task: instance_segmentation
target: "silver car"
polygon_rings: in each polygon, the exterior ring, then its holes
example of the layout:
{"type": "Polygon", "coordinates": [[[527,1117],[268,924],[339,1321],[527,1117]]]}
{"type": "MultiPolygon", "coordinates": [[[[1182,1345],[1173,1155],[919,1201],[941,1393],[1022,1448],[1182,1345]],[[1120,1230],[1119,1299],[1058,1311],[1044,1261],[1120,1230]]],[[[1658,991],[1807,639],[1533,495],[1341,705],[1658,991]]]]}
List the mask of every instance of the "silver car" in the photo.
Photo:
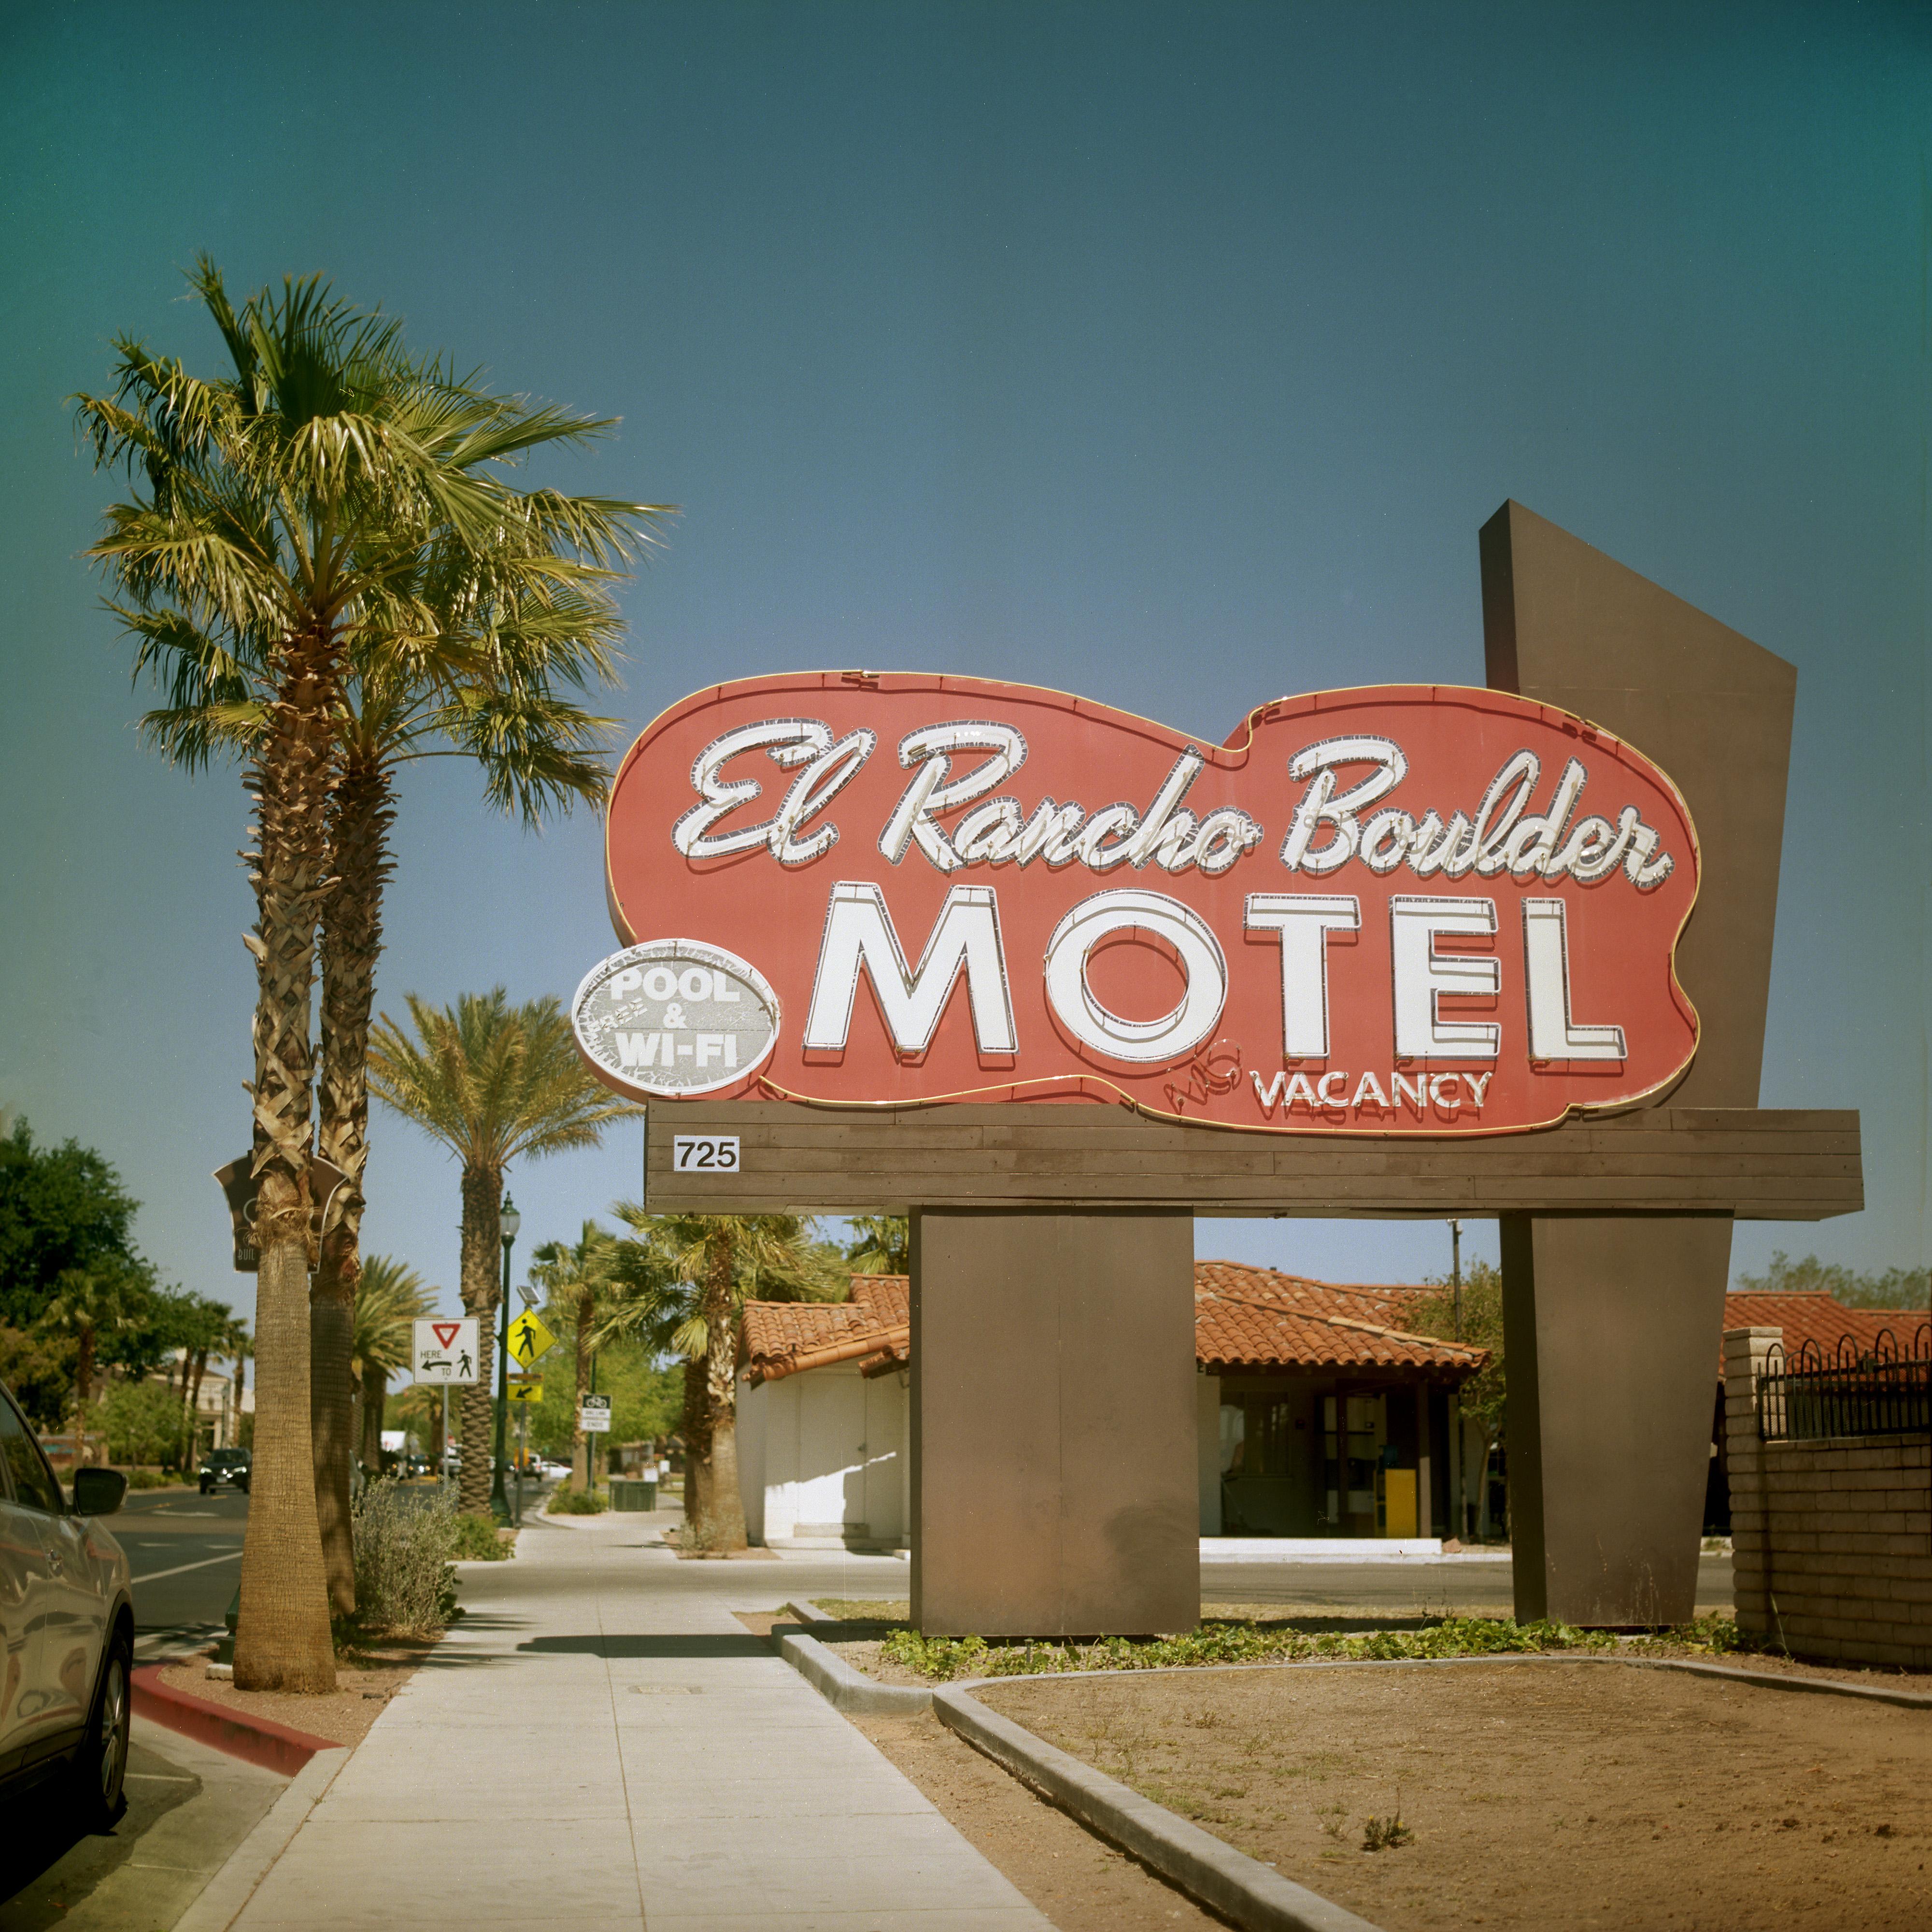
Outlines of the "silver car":
{"type": "Polygon", "coordinates": [[[111,1822],[120,1805],[128,1749],[134,1622],[128,1563],[117,1541],[97,1521],[122,1506],[127,1479],[111,1469],[79,1469],[70,1503],[9,1390],[0,1384],[0,1802],[28,1784],[56,1776],[69,1778],[74,1802],[90,1826],[111,1822]]]}

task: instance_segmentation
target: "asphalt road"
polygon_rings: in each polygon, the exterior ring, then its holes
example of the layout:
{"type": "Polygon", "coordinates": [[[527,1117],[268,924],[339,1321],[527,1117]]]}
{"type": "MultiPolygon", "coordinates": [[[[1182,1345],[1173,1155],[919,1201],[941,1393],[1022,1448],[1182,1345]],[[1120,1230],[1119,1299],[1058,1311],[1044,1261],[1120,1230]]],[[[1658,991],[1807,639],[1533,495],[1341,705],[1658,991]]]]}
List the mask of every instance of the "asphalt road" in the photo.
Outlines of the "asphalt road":
{"type": "Polygon", "coordinates": [[[182,1629],[200,1630],[220,1624],[239,1582],[241,1554],[249,1504],[245,1496],[177,1491],[130,1493],[120,1512],[105,1522],[128,1556],[133,1583],[136,1628],[139,1633],[182,1629]]]}

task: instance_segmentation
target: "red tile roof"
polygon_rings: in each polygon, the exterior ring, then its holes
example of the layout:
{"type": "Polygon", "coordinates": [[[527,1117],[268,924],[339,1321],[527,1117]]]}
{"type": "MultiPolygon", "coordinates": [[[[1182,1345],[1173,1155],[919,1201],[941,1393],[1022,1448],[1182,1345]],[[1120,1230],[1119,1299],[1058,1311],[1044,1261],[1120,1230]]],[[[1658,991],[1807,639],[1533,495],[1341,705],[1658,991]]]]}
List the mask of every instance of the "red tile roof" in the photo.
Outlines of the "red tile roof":
{"type": "Polygon", "coordinates": [[[842,1304],[748,1302],[743,1310],[741,1360],[754,1382],[774,1379],[808,1369],[888,1352],[902,1358],[909,1342],[909,1282],[905,1276],[854,1275],[849,1301],[842,1304]]]}
{"type": "MultiPolygon", "coordinates": [[[[1418,1298],[1432,1292],[1411,1284],[1330,1284],[1228,1261],[1196,1263],[1196,1356],[1202,1366],[1216,1369],[1286,1367],[1333,1370],[1384,1368],[1457,1380],[1478,1372],[1487,1359],[1485,1351],[1414,1334],[1407,1319],[1418,1298]]],[[[854,1276],[847,1304],[750,1302],[744,1309],[744,1361],[754,1382],[775,1378],[806,1369],[856,1358],[868,1374],[904,1366],[909,1358],[909,1282],[904,1276],[854,1276]]],[[[1843,1336],[1868,1351],[1886,1328],[1906,1352],[1924,1312],[1849,1309],[1824,1293],[1730,1293],[1726,1296],[1724,1328],[1778,1327],[1791,1355],[1809,1340],[1829,1359],[1843,1336]]]]}
{"type": "MultiPolygon", "coordinates": [[[[1488,1358],[1483,1350],[1414,1335],[1402,1325],[1406,1303],[1424,1292],[1413,1288],[1334,1286],[1231,1262],[1204,1262],[1196,1264],[1197,1360],[1206,1366],[1393,1370],[1459,1381],[1479,1370],[1488,1358]]],[[[862,1372],[876,1375],[904,1365],[910,1358],[909,1284],[904,1276],[854,1276],[848,1304],[749,1303],[745,1307],[743,1361],[754,1382],[774,1379],[808,1369],[858,1359],[862,1372]]]]}
{"type": "Polygon", "coordinates": [[[1222,1370],[1280,1367],[1345,1371],[1377,1369],[1458,1382],[1478,1372],[1489,1359],[1485,1350],[1414,1334],[1404,1319],[1420,1290],[1388,1285],[1334,1285],[1230,1262],[1208,1261],[1195,1264],[1196,1358],[1204,1367],[1222,1370]]]}
{"type": "MultiPolygon", "coordinates": [[[[1858,1309],[1844,1306],[1826,1292],[1732,1292],[1726,1295],[1724,1328],[1770,1328],[1781,1329],[1787,1358],[1795,1358],[1804,1342],[1814,1342],[1828,1365],[1841,1339],[1849,1337],[1859,1353],[1870,1352],[1880,1330],[1888,1329],[1901,1354],[1910,1352],[1916,1330],[1928,1319],[1925,1311],[1858,1309]]],[[[1720,1342],[1719,1375],[1722,1376],[1720,1342]]]]}

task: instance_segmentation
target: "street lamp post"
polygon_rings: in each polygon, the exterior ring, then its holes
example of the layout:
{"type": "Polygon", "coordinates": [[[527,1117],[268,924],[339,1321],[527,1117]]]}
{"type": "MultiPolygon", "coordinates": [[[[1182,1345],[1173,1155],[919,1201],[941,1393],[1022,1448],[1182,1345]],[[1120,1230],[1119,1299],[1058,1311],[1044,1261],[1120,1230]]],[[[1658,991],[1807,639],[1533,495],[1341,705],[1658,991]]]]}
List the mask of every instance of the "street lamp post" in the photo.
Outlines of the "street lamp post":
{"type": "Polygon", "coordinates": [[[510,1196],[506,1195],[500,1217],[503,1258],[500,1327],[500,1357],[495,1420],[494,1466],[490,1505],[493,1516],[500,1522],[508,1522],[511,1516],[506,1487],[508,1305],[511,1297],[511,1261],[512,1246],[521,1220],[510,1196]]]}

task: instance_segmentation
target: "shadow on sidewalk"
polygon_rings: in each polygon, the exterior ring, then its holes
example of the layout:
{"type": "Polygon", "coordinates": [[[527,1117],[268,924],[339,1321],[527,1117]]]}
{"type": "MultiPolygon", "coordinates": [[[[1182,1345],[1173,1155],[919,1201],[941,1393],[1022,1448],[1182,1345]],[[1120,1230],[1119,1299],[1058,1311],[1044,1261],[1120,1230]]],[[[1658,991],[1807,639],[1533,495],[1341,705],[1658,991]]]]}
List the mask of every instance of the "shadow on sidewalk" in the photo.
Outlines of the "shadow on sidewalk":
{"type": "Polygon", "coordinates": [[[547,1636],[533,1639],[518,1646],[521,1652],[590,1655],[610,1660],[673,1659],[771,1659],[775,1653],[766,1642],[748,1633],[742,1635],[705,1634],[642,1635],[589,1634],[580,1636],[547,1636]]]}

